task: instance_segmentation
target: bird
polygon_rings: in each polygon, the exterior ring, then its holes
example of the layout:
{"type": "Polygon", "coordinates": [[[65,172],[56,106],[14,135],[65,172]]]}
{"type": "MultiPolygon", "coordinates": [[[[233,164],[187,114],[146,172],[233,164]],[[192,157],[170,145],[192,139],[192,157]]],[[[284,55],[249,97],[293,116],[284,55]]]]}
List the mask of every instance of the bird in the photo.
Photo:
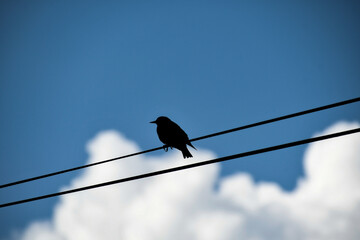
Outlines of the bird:
{"type": "Polygon", "coordinates": [[[165,151],[167,151],[169,146],[172,150],[173,147],[181,151],[184,159],[193,157],[186,145],[190,146],[196,150],[196,149],[191,143],[188,137],[188,136],[183,129],[181,129],[179,125],[178,125],[167,117],[163,116],[159,116],[155,121],[149,122],[157,125],[157,133],[159,138],[161,142],[165,144],[163,147],[165,151]]]}

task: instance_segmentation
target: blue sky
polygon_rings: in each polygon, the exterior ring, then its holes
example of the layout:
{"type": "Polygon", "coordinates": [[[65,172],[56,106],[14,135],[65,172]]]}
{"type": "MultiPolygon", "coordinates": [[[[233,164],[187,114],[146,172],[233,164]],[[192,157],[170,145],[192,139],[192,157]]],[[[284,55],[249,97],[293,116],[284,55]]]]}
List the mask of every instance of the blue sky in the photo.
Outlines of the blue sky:
{"type": "MultiPolygon", "coordinates": [[[[355,1],[277,1],[270,3],[266,1],[142,1],[71,1],[67,2],[45,1],[0,1],[0,133],[0,182],[4,183],[45,173],[84,164],[87,157],[84,145],[101,130],[116,129],[144,149],[160,146],[154,127],[148,123],[160,115],[168,116],[184,128],[192,138],[262,120],[359,96],[360,82],[360,4],[355,1]]],[[[196,142],[195,147],[212,150],[218,157],[309,137],[340,120],[360,121],[360,109],[358,103],[343,107],[283,122],[196,142]]],[[[294,189],[298,178],[303,174],[302,158],[305,146],[229,162],[222,164],[221,175],[225,176],[240,171],[250,173],[256,181],[274,181],[287,190],[294,189]]],[[[21,229],[32,220],[49,218],[57,198],[0,209],[0,238],[7,237],[12,229],[21,229]]],[[[79,173],[71,173],[0,191],[1,203],[57,191],[79,173]]],[[[155,156],[163,153],[157,152],[149,155],[155,156]]]]}

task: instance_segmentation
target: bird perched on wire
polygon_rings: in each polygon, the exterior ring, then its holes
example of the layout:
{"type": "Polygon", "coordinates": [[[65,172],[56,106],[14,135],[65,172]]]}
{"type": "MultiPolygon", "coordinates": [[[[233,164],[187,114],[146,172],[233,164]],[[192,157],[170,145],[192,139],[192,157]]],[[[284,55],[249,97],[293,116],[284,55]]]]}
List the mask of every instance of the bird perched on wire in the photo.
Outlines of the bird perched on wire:
{"type": "Polygon", "coordinates": [[[193,157],[189,151],[186,145],[188,145],[195,149],[196,149],[191,143],[189,140],[188,136],[176,123],[172,121],[168,118],[164,116],[159,116],[155,121],[149,122],[157,124],[157,130],[158,136],[161,142],[165,144],[163,147],[165,151],[167,151],[169,146],[172,150],[173,147],[181,151],[183,155],[184,159],[193,157]]]}

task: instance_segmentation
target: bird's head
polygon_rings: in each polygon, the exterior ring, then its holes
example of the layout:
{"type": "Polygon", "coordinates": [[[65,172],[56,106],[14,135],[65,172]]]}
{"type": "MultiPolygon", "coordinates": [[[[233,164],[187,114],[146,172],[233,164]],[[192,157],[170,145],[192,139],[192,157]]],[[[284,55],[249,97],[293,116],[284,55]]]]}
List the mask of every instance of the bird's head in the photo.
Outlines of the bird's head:
{"type": "Polygon", "coordinates": [[[164,116],[162,116],[158,117],[155,121],[153,121],[149,123],[154,123],[158,125],[161,124],[165,124],[170,122],[172,121],[168,118],[164,116]]]}

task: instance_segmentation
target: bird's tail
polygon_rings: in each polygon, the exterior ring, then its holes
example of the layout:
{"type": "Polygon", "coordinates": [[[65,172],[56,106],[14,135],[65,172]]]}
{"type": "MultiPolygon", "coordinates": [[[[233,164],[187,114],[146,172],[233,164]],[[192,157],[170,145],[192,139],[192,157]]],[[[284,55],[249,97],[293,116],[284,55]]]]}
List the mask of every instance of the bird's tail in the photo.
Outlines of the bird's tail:
{"type": "Polygon", "coordinates": [[[182,150],[181,148],[181,151],[183,155],[184,160],[185,159],[188,158],[192,158],[193,157],[190,152],[187,148],[185,144],[185,146],[182,150]]]}

